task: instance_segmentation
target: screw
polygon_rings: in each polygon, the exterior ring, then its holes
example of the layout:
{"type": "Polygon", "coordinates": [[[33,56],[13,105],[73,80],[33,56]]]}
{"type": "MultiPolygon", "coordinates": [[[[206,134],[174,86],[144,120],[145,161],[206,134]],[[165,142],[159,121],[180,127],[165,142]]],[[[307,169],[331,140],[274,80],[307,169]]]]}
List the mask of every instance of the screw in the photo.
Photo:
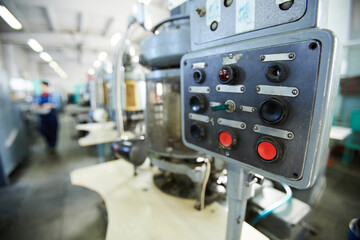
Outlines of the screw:
{"type": "Polygon", "coordinates": [[[205,16],[206,11],[205,8],[197,8],[194,10],[198,13],[199,17],[201,17],[205,16]]]}
{"type": "Polygon", "coordinates": [[[255,131],[259,130],[258,129],[258,126],[254,126],[253,129],[255,131]]]}
{"type": "Polygon", "coordinates": [[[220,119],[218,119],[218,123],[221,124],[222,122],[222,120],[220,119]]]}
{"type": "Polygon", "coordinates": [[[210,92],[210,88],[207,88],[207,92],[210,92]]]}
{"type": "Polygon", "coordinates": [[[225,153],[226,156],[230,156],[230,154],[227,150],[225,153]]]}
{"type": "Polygon", "coordinates": [[[233,59],[234,56],[231,52],[228,57],[231,59],[233,59]]]}
{"type": "Polygon", "coordinates": [[[221,86],[217,87],[217,90],[220,91],[220,87],[221,86]]]}
{"type": "Polygon", "coordinates": [[[287,134],[288,138],[291,138],[289,139],[293,138],[293,134],[292,133],[289,133],[287,134]]]}
{"type": "Polygon", "coordinates": [[[229,7],[233,2],[233,0],[225,0],[224,5],[226,6],[224,7],[229,7]]]}
{"type": "Polygon", "coordinates": [[[256,92],[260,92],[260,87],[256,87],[256,92]]]}
{"type": "Polygon", "coordinates": [[[251,110],[252,112],[256,112],[256,108],[252,108],[251,110]]]}
{"type": "Polygon", "coordinates": [[[243,92],[244,92],[246,88],[243,86],[239,89],[243,92]]]}
{"type": "Polygon", "coordinates": [[[192,89],[193,88],[189,87],[189,91],[192,91],[192,89]]]}
{"type": "Polygon", "coordinates": [[[265,60],[265,56],[263,55],[261,55],[260,58],[261,61],[264,61],[265,60]]]}
{"type": "Polygon", "coordinates": [[[295,53],[291,52],[293,53],[289,53],[288,57],[290,58],[288,59],[294,59],[295,57],[295,53]]]}
{"type": "Polygon", "coordinates": [[[239,108],[242,112],[243,108],[241,105],[239,108]]]}
{"type": "Polygon", "coordinates": [[[239,126],[243,129],[247,128],[245,127],[247,126],[243,123],[239,126]]]}
{"type": "Polygon", "coordinates": [[[298,91],[299,90],[295,89],[293,90],[292,91],[293,96],[294,95],[298,95],[298,91]]]}

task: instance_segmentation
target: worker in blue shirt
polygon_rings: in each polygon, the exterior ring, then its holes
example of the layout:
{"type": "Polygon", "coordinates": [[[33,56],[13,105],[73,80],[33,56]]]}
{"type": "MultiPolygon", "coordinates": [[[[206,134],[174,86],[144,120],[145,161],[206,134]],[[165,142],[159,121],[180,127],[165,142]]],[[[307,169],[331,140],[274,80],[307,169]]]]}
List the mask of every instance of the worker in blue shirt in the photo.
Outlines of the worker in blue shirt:
{"type": "Polygon", "coordinates": [[[49,93],[49,85],[47,82],[43,81],[41,85],[42,90],[42,94],[36,97],[37,109],[38,114],[39,112],[40,120],[40,130],[46,141],[48,145],[48,150],[50,154],[55,154],[56,152],[57,133],[58,129],[57,110],[60,106],[60,102],[58,97],[53,93],[49,93]]]}

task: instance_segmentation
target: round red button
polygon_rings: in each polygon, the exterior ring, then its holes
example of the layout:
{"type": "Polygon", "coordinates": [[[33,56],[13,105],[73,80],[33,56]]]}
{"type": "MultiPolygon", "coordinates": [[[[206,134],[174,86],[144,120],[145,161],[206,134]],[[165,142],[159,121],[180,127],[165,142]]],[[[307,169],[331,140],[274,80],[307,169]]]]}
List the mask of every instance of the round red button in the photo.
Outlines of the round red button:
{"type": "Polygon", "coordinates": [[[225,147],[230,147],[233,143],[233,139],[230,133],[224,131],[220,133],[218,139],[221,145],[225,147]]]}
{"type": "Polygon", "coordinates": [[[277,154],[277,150],[275,146],[271,143],[266,141],[259,143],[257,149],[259,156],[265,160],[269,161],[274,159],[275,158],[277,154]]]}

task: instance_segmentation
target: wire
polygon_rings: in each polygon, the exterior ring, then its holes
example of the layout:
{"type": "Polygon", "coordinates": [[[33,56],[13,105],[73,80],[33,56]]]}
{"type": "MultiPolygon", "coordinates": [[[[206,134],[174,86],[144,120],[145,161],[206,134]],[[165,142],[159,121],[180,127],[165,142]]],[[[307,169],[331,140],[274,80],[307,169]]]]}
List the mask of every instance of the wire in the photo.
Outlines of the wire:
{"type": "Polygon", "coordinates": [[[209,179],[211,168],[211,164],[209,159],[206,159],[206,171],[204,179],[202,186],[202,188],[200,198],[200,210],[203,210],[205,207],[205,199],[206,187],[209,179]]]}
{"type": "Polygon", "coordinates": [[[188,15],[176,15],[174,16],[169,18],[162,21],[156,25],[151,29],[151,32],[155,33],[158,28],[162,25],[168,22],[171,22],[177,20],[185,19],[189,19],[191,17],[188,15]]]}
{"type": "Polygon", "coordinates": [[[292,192],[291,188],[287,185],[282,183],[279,184],[285,189],[286,193],[285,197],[276,202],[268,208],[260,212],[250,223],[253,226],[259,221],[270,214],[274,212],[274,211],[288,202],[292,199],[292,192]]]}

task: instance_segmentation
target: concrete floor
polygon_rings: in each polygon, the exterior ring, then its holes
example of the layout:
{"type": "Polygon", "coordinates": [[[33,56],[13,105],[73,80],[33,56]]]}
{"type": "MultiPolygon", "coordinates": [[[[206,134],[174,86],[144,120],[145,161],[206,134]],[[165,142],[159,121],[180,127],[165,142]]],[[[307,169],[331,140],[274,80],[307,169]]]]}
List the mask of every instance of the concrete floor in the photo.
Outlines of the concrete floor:
{"type": "Polygon", "coordinates": [[[101,197],[94,192],[80,187],[71,186],[69,174],[73,169],[96,164],[98,161],[96,155],[90,153],[89,149],[79,147],[76,140],[71,139],[70,134],[71,133],[68,118],[62,118],[62,122],[59,136],[58,153],[57,158],[47,154],[45,150],[45,145],[42,139],[37,139],[35,144],[32,149],[33,154],[30,158],[20,165],[18,169],[11,175],[10,180],[12,184],[8,187],[4,188],[0,188],[0,239],[13,240],[23,240],[32,239],[36,240],[49,239],[63,240],[74,239],[89,239],[96,240],[105,238],[106,226],[106,222],[104,218],[102,202],[101,197]]]}
{"type": "MultiPolygon", "coordinates": [[[[55,158],[48,155],[45,150],[45,145],[42,140],[37,140],[32,149],[33,154],[12,175],[10,179],[12,183],[9,187],[0,188],[0,239],[9,240],[46,239],[85,239],[104,239],[106,230],[106,211],[99,195],[92,191],[71,185],[69,175],[72,170],[98,163],[98,159],[91,149],[79,147],[76,140],[71,139],[71,135],[75,132],[71,130],[69,118],[64,117],[62,121],[60,132],[58,150],[59,156],[55,158]]],[[[360,162],[355,162],[350,166],[346,167],[336,160],[333,165],[327,169],[327,186],[323,195],[319,202],[314,206],[310,220],[310,224],[316,229],[317,234],[310,236],[307,240],[332,240],[347,239],[348,224],[351,219],[360,216],[360,162]]]]}

